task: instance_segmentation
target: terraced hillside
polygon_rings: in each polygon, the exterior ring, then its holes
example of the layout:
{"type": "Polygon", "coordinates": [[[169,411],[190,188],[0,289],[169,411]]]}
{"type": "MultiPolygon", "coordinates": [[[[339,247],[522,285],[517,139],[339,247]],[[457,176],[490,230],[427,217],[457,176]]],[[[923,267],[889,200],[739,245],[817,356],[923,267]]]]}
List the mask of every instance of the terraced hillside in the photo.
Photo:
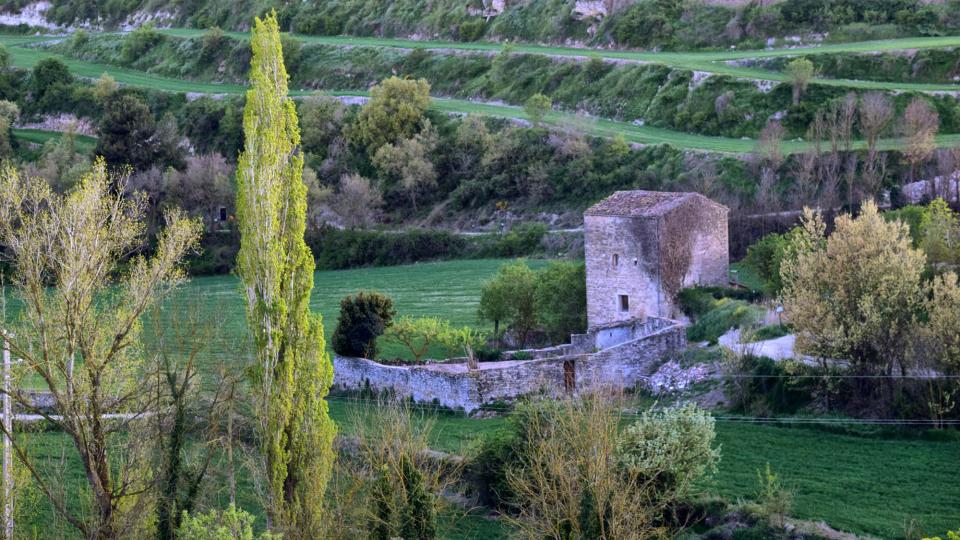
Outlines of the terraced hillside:
{"type": "MultiPolygon", "coordinates": [[[[114,64],[82,59],[65,55],[70,45],[66,42],[49,50],[39,45],[51,42],[51,38],[7,35],[0,37],[0,42],[9,49],[14,66],[29,68],[45,57],[60,57],[75,75],[92,79],[106,73],[125,85],[192,94],[241,94],[245,88],[238,83],[174,78],[114,64]]],[[[750,80],[781,81],[786,75],[759,69],[732,66],[726,62],[737,59],[775,57],[796,54],[796,50],[762,51],[740,51],[686,54],[601,51],[514,44],[515,51],[574,58],[593,56],[616,62],[626,61],[640,65],[651,62],[692,73],[699,72],[750,80]]],[[[642,144],[669,144],[682,148],[725,153],[748,153],[757,145],[750,137],[722,137],[606,118],[586,117],[568,112],[555,111],[544,117],[546,122],[555,125],[576,125],[588,134],[605,137],[620,135],[628,142],[642,144]]],[[[399,40],[305,37],[297,36],[305,41],[350,50],[357,46],[367,48],[461,50],[470,53],[485,54],[503,49],[499,45],[399,40]]],[[[477,114],[499,118],[524,119],[525,115],[519,106],[438,96],[433,105],[439,111],[460,114],[477,114]]],[[[903,46],[939,48],[960,43],[960,37],[948,37],[884,42],[855,43],[803,49],[804,54],[816,54],[824,51],[880,51],[903,46]]],[[[951,84],[921,84],[886,82],[851,81],[852,88],[858,89],[879,88],[892,91],[954,92],[959,86],[951,84]]],[[[367,95],[364,89],[323,89],[329,95],[362,97],[367,95]]],[[[165,30],[165,34],[202,41],[204,34],[195,30],[165,30]]],[[[787,153],[802,151],[808,146],[800,140],[785,141],[782,149],[787,153]]],[[[937,144],[942,147],[955,145],[960,139],[957,135],[948,133],[937,137],[937,144]]],[[[814,83],[845,88],[846,81],[817,79],[814,83]]],[[[891,149],[901,144],[896,138],[881,141],[880,148],[891,149]]],[[[106,43],[115,45],[122,36],[102,35],[106,43]]],[[[944,107],[957,107],[954,98],[943,97],[944,107]]],[[[315,90],[300,89],[291,93],[300,96],[314,94],[315,90]]],[[[243,34],[232,34],[232,39],[243,40],[243,34]]]]}

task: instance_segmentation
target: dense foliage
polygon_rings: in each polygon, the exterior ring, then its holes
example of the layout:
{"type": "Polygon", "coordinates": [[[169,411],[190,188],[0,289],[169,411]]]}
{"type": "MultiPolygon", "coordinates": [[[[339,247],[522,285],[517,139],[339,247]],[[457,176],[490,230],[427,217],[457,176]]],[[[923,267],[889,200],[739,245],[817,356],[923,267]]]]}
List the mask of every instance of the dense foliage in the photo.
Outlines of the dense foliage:
{"type": "Polygon", "coordinates": [[[333,381],[333,367],[326,349],[322,319],[310,310],[309,302],[314,283],[315,262],[305,242],[307,188],[303,181],[303,155],[299,152],[300,134],[295,107],[287,95],[287,81],[277,21],[273,15],[257,20],[252,36],[253,59],[244,117],[244,149],[237,167],[237,221],[242,238],[237,267],[242,280],[249,327],[253,335],[260,413],[259,433],[266,470],[266,508],[272,527],[293,540],[321,537],[328,528],[321,504],[332,470],[334,455],[333,444],[336,428],[329,414],[325,397],[333,381]]]}
{"type": "Polygon", "coordinates": [[[391,297],[375,292],[360,292],[356,295],[343,298],[340,303],[340,313],[335,331],[332,337],[332,349],[339,355],[352,357],[377,358],[376,340],[391,326],[396,313],[391,297]]]}
{"type": "MultiPolygon", "coordinates": [[[[828,33],[834,40],[873,39],[903,35],[943,35],[960,27],[956,0],[930,4],[919,0],[789,0],[771,3],[752,2],[737,6],[675,0],[633,0],[605,3],[606,16],[577,12],[574,0],[535,0],[507,4],[502,12],[490,10],[487,2],[401,0],[391,3],[388,10],[376,0],[349,0],[335,3],[321,2],[290,3],[279,0],[234,2],[228,5],[210,0],[201,0],[189,4],[189,9],[171,9],[170,3],[158,0],[135,0],[103,3],[92,0],[55,0],[46,17],[63,25],[96,20],[114,26],[140,10],[164,10],[176,23],[202,28],[214,26],[245,30],[252,17],[276,8],[282,27],[298,33],[330,35],[397,36],[418,34],[468,41],[484,38],[558,42],[571,39],[594,44],[657,48],[691,48],[763,45],[768,39],[813,32],[828,33]]],[[[7,9],[25,5],[28,0],[6,0],[2,5],[7,9]]]]}

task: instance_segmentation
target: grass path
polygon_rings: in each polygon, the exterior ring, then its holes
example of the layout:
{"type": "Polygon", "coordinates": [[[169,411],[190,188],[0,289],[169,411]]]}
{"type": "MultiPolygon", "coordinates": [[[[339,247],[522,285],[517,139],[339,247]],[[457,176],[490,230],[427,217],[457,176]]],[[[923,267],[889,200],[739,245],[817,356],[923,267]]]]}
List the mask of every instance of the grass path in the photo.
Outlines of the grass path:
{"type": "MultiPolygon", "coordinates": [[[[711,51],[705,52],[655,52],[628,50],[593,49],[521,43],[510,44],[515,53],[539,54],[569,58],[600,58],[610,60],[661,64],[676,68],[713,73],[748,79],[782,82],[790,80],[788,76],[780,72],[727,64],[732,60],[843,53],[861,53],[892,52],[917,49],[960,47],[960,36],[923,37],[831,44],[784,49],[711,51]]],[[[481,53],[499,53],[503,48],[502,44],[487,42],[464,42],[340,36],[315,36],[298,34],[296,38],[304,43],[327,45],[342,47],[368,47],[465,51],[481,53]]],[[[960,92],[960,85],[952,84],[888,82],[844,79],[814,78],[812,83],[850,88],[898,91],[940,92],[960,92]]],[[[178,37],[200,37],[206,30],[179,28],[159,30],[165,34],[178,37]]],[[[245,40],[249,35],[241,32],[224,32],[230,38],[245,40]]]]}
{"type": "MultiPolygon", "coordinates": [[[[192,94],[239,95],[247,89],[242,85],[179,79],[154,75],[141,71],[66,57],[39,48],[27,46],[50,38],[45,37],[0,35],[0,42],[10,52],[12,65],[23,68],[31,68],[42,59],[52,57],[62,60],[76,76],[94,80],[106,72],[121,84],[164,91],[192,94]]],[[[544,123],[556,127],[575,126],[577,130],[593,136],[604,137],[622,136],[629,143],[649,145],[666,144],[685,149],[722,153],[745,154],[754,150],[757,141],[747,138],[730,138],[687,133],[678,131],[562,112],[555,111],[545,116],[544,123]]],[[[495,103],[479,102],[453,98],[433,97],[432,109],[453,114],[475,114],[492,117],[525,120],[526,116],[521,107],[495,103]]],[[[800,141],[783,141],[782,150],[788,154],[804,151],[810,145],[800,141]]],[[[949,147],[960,144],[960,134],[938,135],[937,142],[938,147],[949,147]]],[[[367,96],[369,92],[354,90],[323,92],[335,96],[367,96]]],[[[904,146],[900,139],[892,138],[881,141],[880,145],[883,150],[904,146]]],[[[319,94],[315,91],[291,89],[290,94],[294,97],[319,94]]],[[[676,53],[628,53],[633,54],[680,54],[676,53]]],[[[717,54],[722,53],[690,53],[694,55],[717,54]]],[[[858,142],[855,147],[861,148],[864,143],[858,142]]],[[[460,44],[465,46],[482,44],[460,44]]]]}
{"type": "MultiPolygon", "coordinates": [[[[15,138],[21,141],[41,145],[52,139],[58,139],[62,136],[61,132],[27,128],[15,128],[12,130],[15,138]]],[[[75,135],[76,146],[79,151],[86,153],[92,152],[97,143],[97,139],[90,136],[79,134],[75,135]]]]}

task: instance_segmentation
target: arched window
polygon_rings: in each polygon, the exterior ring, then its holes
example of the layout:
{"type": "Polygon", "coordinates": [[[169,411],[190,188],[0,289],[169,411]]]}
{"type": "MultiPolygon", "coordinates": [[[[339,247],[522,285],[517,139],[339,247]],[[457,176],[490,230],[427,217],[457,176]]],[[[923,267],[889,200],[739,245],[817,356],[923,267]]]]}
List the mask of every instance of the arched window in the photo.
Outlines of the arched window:
{"type": "Polygon", "coordinates": [[[612,255],[612,266],[617,267],[619,263],[619,254],[616,254],[616,253],[612,255]]]}

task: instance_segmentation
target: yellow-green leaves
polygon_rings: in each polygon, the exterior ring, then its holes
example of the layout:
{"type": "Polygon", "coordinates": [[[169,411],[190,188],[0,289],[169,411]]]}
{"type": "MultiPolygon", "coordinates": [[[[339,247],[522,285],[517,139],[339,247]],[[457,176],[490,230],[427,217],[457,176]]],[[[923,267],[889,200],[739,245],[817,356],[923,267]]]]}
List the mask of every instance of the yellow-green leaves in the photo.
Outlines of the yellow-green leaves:
{"type": "Polygon", "coordinates": [[[238,163],[237,214],[242,239],[237,268],[243,282],[249,326],[253,335],[261,385],[261,442],[266,459],[267,508],[272,526],[290,539],[315,538],[323,536],[322,501],[333,463],[332,443],[335,431],[324,400],[333,379],[332,364],[326,354],[323,327],[320,317],[309,311],[309,296],[313,287],[314,259],[304,240],[307,189],[303,181],[303,156],[300,150],[300,133],[294,104],[287,95],[288,76],[284,66],[280,35],[275,13],[255,21],[251,39],[253,54],[244,118],[244,149],[238,163]]]}

